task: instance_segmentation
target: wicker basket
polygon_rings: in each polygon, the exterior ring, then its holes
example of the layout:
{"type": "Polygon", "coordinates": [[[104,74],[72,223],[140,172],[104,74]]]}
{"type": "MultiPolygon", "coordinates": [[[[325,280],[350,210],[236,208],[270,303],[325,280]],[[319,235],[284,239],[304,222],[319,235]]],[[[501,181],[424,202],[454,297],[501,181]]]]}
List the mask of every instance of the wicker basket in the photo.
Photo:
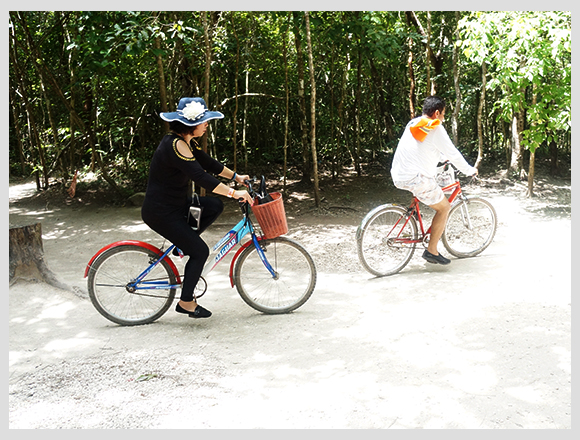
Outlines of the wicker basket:
{"type": "Polygon", "coordinates": [[[273,199],[273,201],[263,204],[254,204],[252,210],[264,235],[265,238],[270,239],[286,234],[288,232],[288,228],[282,196],[279,192],[269,193],[273,199]]]}

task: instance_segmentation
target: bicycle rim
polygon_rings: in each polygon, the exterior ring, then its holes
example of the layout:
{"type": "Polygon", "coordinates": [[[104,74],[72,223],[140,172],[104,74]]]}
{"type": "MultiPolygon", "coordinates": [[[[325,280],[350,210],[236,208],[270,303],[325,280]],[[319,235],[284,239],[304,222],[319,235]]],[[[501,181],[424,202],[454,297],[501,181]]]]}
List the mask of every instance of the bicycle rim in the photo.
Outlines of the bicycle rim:
{"type": "MultiPolygon", "coordinates": [[[[134,245],[124,245],[109,249],[97,258],[90,268],[88,279],[88,290],[91,301],[100,314],[112,322],[123,325],[139,325],[153,322],[165,313],[171,305],[175,295],[175,288],[139,290],[131,293],[126,286],[159,257],[154,251],[134,245]]],[[[163,281],[175,285],[177,281],[175,275],[166,261],[162,261],[144,278],[143,283],[163,281]]]]}
{"type": "Polygon", "coordinates": [[[317,275],[314,263],[308,252],[298,243],[285,237],[280,237],[261,241],[260,245],[265,251],[265,256],[277,275],[275,279],[265,267],[259,256],[255,246],[251,245],[240,254],[234,270],[234,282],[241,297],[248,305],[257,310],[269,314],[278,314],[290,312],[303,305],[311,296],[315,287],[317,275]]]}
{"type": "Polygon", "coordinates": [[[442,239],[444,247],[453,255],[459,258],[476,256],[485,250],[490,244],[494,238],[497,226],[497,218],[495,210],[491,204],[485,200],[477,197],[468,197],[452,207],[442,239]]]}
{"type": "Polygon", "coordinates": [[[376,276],[388,276],[399,272],[407,265],[415,250],[418,233],[415,219],[411,217],[407,219],[405,215],[406,211],[402,208],[394,206],[389,206],[377,212],[365,223],[361,224],[357,233],[357,251],[360,262],[367,271],[376,276]]]}

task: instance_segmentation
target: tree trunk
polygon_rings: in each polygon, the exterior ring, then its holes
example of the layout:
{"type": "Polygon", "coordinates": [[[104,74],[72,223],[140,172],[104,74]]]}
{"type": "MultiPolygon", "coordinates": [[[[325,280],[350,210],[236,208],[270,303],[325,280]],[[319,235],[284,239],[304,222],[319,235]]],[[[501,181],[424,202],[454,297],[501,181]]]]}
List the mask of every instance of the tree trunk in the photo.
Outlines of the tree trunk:
{"type": "Polygon", "coordinates": [[[234,111],[232,117],[233,121],[232,132],[233,154],[233,162],[234,172],[237,172],[237,115],[239,107],[239,100],[238,96],[239,90],[238,82],[239,70],[240,53],[239,48],[239,41],[235,26],[234,17],[234,13],[231,15],[233,35],[236,41],[236,48],[235,79],[235,104],[234,111]]]}
{"type": "Polygon", "coordinates": [[[534,151],[530,151],[529,165],[528,174],[528,182],[527,197],[534,197],[534,187],[535,165],[535,149],[534,151]]]}
{"type": "MultiPolygon", "coordinates": [[[[432,80],[431,75],[431,63],[427,62],[425,68],[426,66],[426,92],[428,96],[435,95],[435,86],[432,80]]],[[[429,59],[429,54],[431,47],[431,15],[429,11],[427,11],[427,21],[426,44],[426,51],[425,55],[427,60],[429,59]]]]}
{"type": "MultiPolygon", "coordinates": [[[[76,37],[78,32],[78,28],[74,27],[72,29],[68,30],[65,35],[66,41],[71,47],[68,54],[67,61],[67,66],[69,74],[69,93],[70,107],[74,110],[76,106],[77,84],[77,76],[76,69],[78,65],[77,56],[78,58],[78,49],[72,43],[76,37]],[[74,33],[72,36],[70,32],[74,33]]],[[[76,153],[78,146],[76,131],[76,126],[73,115],[70,111],[68,116],[70,133],[71,132],[68,158],[67,163],[69,174],[71,174],[76,167],[76,153]]],[[[96,160],[94,160],[96,153],[96,149],[93,149],[91,164],[91,171],[95,172],[96,166],[96,160]]]]}
{"type": "MultiPolygon", "coordinates": [[[[204,100],[209,107],[209,93],[210,83],[211,61],[212,56],[211,51],[211,41],[210,34],[209,25],[207,17],[207,12],[201,12],[204,32],[205,52],[205,61],[204,84],[204,100]]],[[[201,145],[204,152],[207,152],[207,145],[208,133],[207,130],[201,139],[201,145]]],[[[203,196],[205,191],[202,188],[202,194],[203,196]]]]}
{"type": "MultiPolygon", "coordinates": [[[[530,153],[528,175],[528,186],[527,197],[534,197],[534,186],[535,164],[535,152],[538,145],[533,141],[529,146],[530,153]]],[[[536,87],[534,83],[533,87],[532,104],[532,108],[537,105],[537,96],[536,87]]],[[[535,119],[532,123],[532,128],[535,128],[536,124],[535,119]]]]}
{"type": "Polygon", "coordinates": [[[14,127],[15,133],[17,140],[21,174],[24,175],[26,168],[26,162],[24,154],[24,147],[22,142],[23,136],[20,125],[19,116],[19,107],[18,103],[14,100],[14,92],[13,87],[9,86],[10,104],[13,115],[14,123],[14,127]]]}
{"type": "MultiPolygon", "coordinates": [[[[154,40],[154,46],[157,52],[156,58],[157,64],[159,83],[160,101],[160,105],[161,111],[165,113],[169,111],[167,103],[167,90],[166,86],[164,70],[163,61],[160,51],[161,51],[161,40],[159,36],[156,36],[154,40]]],[[[163,120],[165,131],[169,131],[169,123],[163,120]]]]}
{"type": "Polygon", "coordinates": [[[313,166],[314,187],[315,203],[316,207],[320,208],[320,200],[318,176],[318,163],[316,145],[316,88],[314,70],[310,26],[309,13],[305,11],[306,31],[308,54],[308,61],[310,73],[311,91],[311,146],[313,166]]]}
{"type": "Polygon", "coordinates": [[[336,164],[336,176],[338,176],[340,168],[340,159],[342,155],[341,150],[341,144],[346,137],[344,135],[344,130],[345,122],[344,111],[346,100],[347,81],[350,63],[349,54],[345,53],[345,65],[341,80],[340,93],[341,93],[337,111],[339,120],[337,136],[336,141],[336,157],[337,155],[336,164]]]}
{"type": "Polygon", "coordinates": [[[302,173],[302,183],[311,183],[310,161],[308,155],[308,135],[306,111],[305,96],[305,89],[304,66],[300,29],[297,22],[301,19],[294,10],[294,33],[297,56],[298,86],[298,92],[300,115],[300,126],[302,145],[303,166],[302,173]]]}
{"type": "MultiPolygon", "coordinates": [[[[288,167],[287,162],[288,143],[289,123],[289,94],[288,71],[287,45],[287,41],[290,24],[289,21],[283,36],[283,57],[285,77],[285,81],[284,85],[285,91],[285,112],[284,135],[284,144],[283,149],[284,153],[283,172],[283,193],[286,193],[287,175],[287,171],[288,167]]],[[[289,19],[290,21],[290,14],[289,19]]]]}
{"type": "Polygon", "coordinates": [[[9,284],[11,285],[19,279],[41,281],[45,282],[55,287],[67,290],[71,290],[68,286],[57,279],[53,272],[49,269],[44,260],[44,254],[43,250],[41,224],[37,223],[32,225],[22,226],[18,226],[9,228],[9,284]]]}
{"type": "Polygon", "coordinates": [[[410,119],[412,119],[416,116],[415,101],[415,86],[416,88],[415,82],[413,64],[413,59],[412,42],[409,38],[409,50],[408,61],[409,83],[409,101],[410,119]]]}
{"type": "MultiPolygon", "coordinates": [[[[244,172],[248,173],[248,164],[249,160],[248,156],[247,137],[248,115],[248,104],[250,92],[249,91],[249,77],[250,61],[248,56],[244,57],[245,63],[245,77],[244,104],[242,128],[242,146],[244,158],[244,172]]],[[[253,48],[252,47],[255,20],[251,12],[248,13],[248,18],[252,20],[249,27],[247,36],[245,39],[245,48],[244,53],[249,54],[253,48]]]]}
{"type": "Polygon", "coordinates": [[[483,158],[483,112],[485,100],[486,82],[486,66],[485,61],[482,64],[482,81],[480,97],[478,108],[477,116],[478,140],[478,155],[474,167],[479,169],[481,163],[483,158]]]}
{"type": "Polygon", "coordinates": [[[248,111],[249,79],[249,63],[246,59],[245,76],[245,89],[244,110],[242,132],[242,145],[244,152],[244,169],[246,173],[248,169],[248,161],[247,134],[247,123],[248,125],[247,116],[248,111]]]}
{"type": "Polygon", "coordinates": [[[60,161],[61,163],[61,170],[66,177],[67,171],[66,166],[59,159],[61,155],[61,146],[58,133],[58,127],[56,121],[54,117],[54,113],[52,109],[52,105],[46,88],[44,79],[42,75],[40,75],[40,84],[44,99],[46,107],[50,125],[53,136],[55,149],[57,152],[56,159],[51,166],[46,172],[47,176],[53,175],[54,171],[58,166],[60,161]]]}
{"type": "Polygon", "coordinates": [[[558,151],[557,144],[555,140],[552,140],[549,145],[550,158],[550,162],[551,166],[550,165],[551,172],[553,175],[557,174],[559,169],[558,162],[558,151]]]}
{"type": "Polygon", "coordinates": [[[360,151],[361,149],[360,144],[360,112],[361,104],[360,106],[362,86],[362,53],[359,45],[357,64],[357,83],[355,93],[353,113],[355,120],[355,141],[354,164],[356,172],[359,177],[362,175],[362,171],[360,161],[361,156],[360,151]]]}
{"type": "MultiPolygon", "coordinates": [[[[454,109],[452,116],[452,131],[453,141],[454,145],[458,146],[458,119],[461,106],[462,99],[461,90],[459,84],[458,47],[455,40],[453,47],[453,73],[454,85],[456,97],[454,109]]],[[[458,22],[460,17],[459,11],[455,11],[455,15],[458,22]]],[[[455,32],[456,39],[459,40],[459,32],[458,27],[455,32]]]]}
{"type": "MultiPolygon", "coordinates": [[[[443,62],[443,58],[441,50],[436,54],[430,44],[426,44],[426,54],[427,60],[426,62],[431,64],[435,69],[435,76],[437,77],[442,74],[443,62]]],[[[414,11],[406,11],[407,23],[414,26],[419,32],[425,40],[429,40],[429,35],[424,29],[418,17],[414,11]]],[[[433,84],[432,89],[433,90],[437,89],[433,84]]]]}
{"type": "Polygon", "coordinates": [[[336,176],[336,170],[337,160],[336,151],[337,153],[335,141],[336,137],[336,125],[334,119],[335,106],[334,83],[335,67],[336,63],[335,62],[336,47],[333,41],[331,48],[330,69],[330,82],[329,86],[330,88],[330,102],[329,109],[330,133],[331,149],[332,153],[331,158],[331,177],[334,179],[336,176]]]}
{"type": "Polygon", "coordinates": [[[512,152],[510,166],[510,171],[520,174],[523,169],[523,157],[521,143],[521,134],[523,130],[524,122],[524,118],[523,111],[519,111],[514,114],[512,124],[512,152]]]}
{"type": "Polygon", "coordinates": [[[393,127],[391,121],[389,117],[389,111],[387,107],[387,104],[384,91],[384,81],[380,78],[379,72],[373,59],[371,58],[369,59],[371,78],[373,82],[376,92],[376,97],[378,104],[382,124],[387,133],[387,140],[389,141],[394,139],[393,127]]]}

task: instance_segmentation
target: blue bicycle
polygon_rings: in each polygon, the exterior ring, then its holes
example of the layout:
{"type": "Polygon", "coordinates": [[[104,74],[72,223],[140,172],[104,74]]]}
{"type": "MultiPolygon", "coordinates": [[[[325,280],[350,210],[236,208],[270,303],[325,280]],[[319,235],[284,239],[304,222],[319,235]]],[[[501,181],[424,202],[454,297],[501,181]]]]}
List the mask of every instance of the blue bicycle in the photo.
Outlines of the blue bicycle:
{"type": "MultiPolygon", "coordinates": [[[[232,258],[229,273],[231,287],[235,287],[242,298],[250,307],[267,314],[279,314],[291,312],[304,304],[311,296],[315,288],[317,273],[313,259],[303,246],[289,238],[281,236],[274,237],[265,232],[267,225],[262,225],[256,211],[259,229],[250,218],[251,208],[247,203],[240,203],[242,219],[211,248],[211,252],[195,291],[195,298],[201,297],[207,290],[206,275],[211,271],[249,234],[251,238],[241,245],[232,258]]],[[[90,298],[97,311],[110,321],[126,326],[148,324],[160,318],[169,308],[175,299],[176,289],[181,286],[183,277],[170,257],[176,253],[183,258],[183,253],[172,244],[165,250],[143,241],[123,240],[106,245],[92,257],[85,270],[90,298]]],[[[252,181],[247,181],[250,194],[255,198],[252,181]]],[[[281,195],[273,192],[275,203],[282,203],[281,195]]]]}

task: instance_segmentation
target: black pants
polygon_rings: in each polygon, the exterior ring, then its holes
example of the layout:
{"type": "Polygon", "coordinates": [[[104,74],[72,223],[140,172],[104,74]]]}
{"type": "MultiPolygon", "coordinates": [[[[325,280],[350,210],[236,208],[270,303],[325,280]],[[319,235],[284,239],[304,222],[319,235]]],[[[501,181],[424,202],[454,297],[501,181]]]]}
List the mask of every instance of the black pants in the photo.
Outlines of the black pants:
{"type": "Polygon", "coordinates": [[[199,235],[219,217],[223,210],[223,202],[217,197],[199,197],[200,205],[203,209],[199,229],[194,231],[188,222],[189,206],[182,210],[167,212],[152,204],[144,203],[142,210],[142,218],[149,227],[175,245],[185,254],[189,257],[185,267],[181,296],[181,300],[189,302],[194,300],[194,289],[198,282],[209,254],[209,247],[199,235]]]}

